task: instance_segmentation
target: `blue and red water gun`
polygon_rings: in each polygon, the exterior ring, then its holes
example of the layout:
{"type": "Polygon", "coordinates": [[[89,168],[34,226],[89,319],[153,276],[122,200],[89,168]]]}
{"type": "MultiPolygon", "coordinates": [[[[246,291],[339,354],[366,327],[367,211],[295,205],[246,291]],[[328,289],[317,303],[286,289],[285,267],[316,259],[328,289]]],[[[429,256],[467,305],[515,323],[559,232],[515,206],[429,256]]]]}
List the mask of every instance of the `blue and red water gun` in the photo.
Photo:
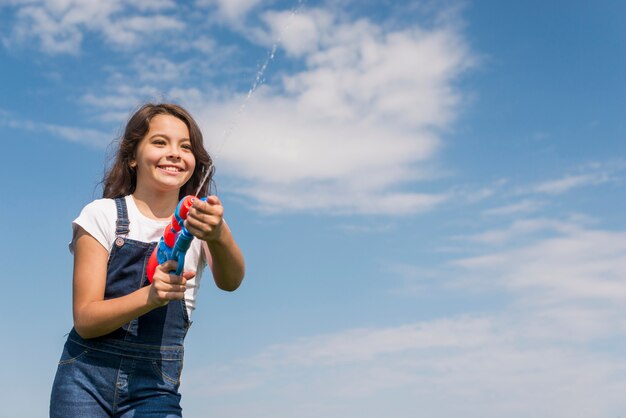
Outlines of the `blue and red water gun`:
{"type": "MultiPolygon", "coordinates": [[[[178,204],[169,224],[165,227],[163,235],[160,239],[158,244],[149,258],[147,266],[147,278],[151,284],[157,266],[169,260],[175,260],[178,262],[176,271],[169,272],[177,275],[181,275],[184,267],[184,261],[186,253],[195,237],[184,227],[184,222],[187,218],[188,213],[195,199],[199,198],[195,196],[189,195],[183,198],[178,204]]],[[[199,200],[206,201],[206,197],[199,200]]]]}

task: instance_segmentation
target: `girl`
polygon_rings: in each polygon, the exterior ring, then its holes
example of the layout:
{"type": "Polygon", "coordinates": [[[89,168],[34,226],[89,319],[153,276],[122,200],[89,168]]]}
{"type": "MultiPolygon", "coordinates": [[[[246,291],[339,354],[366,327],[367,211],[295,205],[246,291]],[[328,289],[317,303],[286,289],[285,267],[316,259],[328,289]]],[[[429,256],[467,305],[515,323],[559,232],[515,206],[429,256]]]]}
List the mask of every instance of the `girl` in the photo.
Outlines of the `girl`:
{"type": "MultiPolygon", "coordinates": [[[[73,238],[69,246],[74,255],[73,300],[74,325],[65,344],[53,385],[50,409],[50,417],[181,417],[179,386],[183,355],[183,341],[189,327],[203,266],[208,262],[217,287],[233,292],[240,284],[244,274],[243,256],[223,218],[223,208],[217,196],[208,196],[206,202],[195,199],[184,225],[196,237],[186,254],[184,271],[180,277],[169,273],[176,269],[176,261],[168,261],[157,267],[151,283],[146,278],[146,263],[182,197],[195,193],[207,171],[212,169],[212,161],[203,146],[202,135],[196,123],[186,110],[174,104],[147,104],[140,108],[129,120],[119,146],[115,161],[105,176],[103,198],[88,204],[73,223],[73,238]]],[[[207,196],[208,181],[197,195],[207,196]]]]}

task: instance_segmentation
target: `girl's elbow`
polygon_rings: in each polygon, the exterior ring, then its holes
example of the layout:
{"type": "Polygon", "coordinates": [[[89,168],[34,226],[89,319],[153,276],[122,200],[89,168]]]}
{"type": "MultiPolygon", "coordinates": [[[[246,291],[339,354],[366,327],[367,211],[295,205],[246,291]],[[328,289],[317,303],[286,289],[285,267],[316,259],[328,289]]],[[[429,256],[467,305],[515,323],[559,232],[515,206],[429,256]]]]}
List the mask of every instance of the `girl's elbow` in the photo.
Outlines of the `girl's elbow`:
{"type": "Polygon", "coordinates": [[[218,283],[218,288],[223,291],[232,292],[238,289],[240,285],[242,280],[237,280],[239,281],[235,281],[226,283],[218,283]]]}
{"type": "Polygon", "coordinates": [[[244,275],[243,272],[241,274],[234,277],[232,277],[227,280],[223,280],[215,281],[219,289],[225,291],[232,292],[238,289],[241,284],[243,280],[244,275]]]}
{"type": "Polygon", "coordinates": [[[79,323],[75,321],[74,322],[74,328],[77,333],[81,338],[86,339],[94,338],[95,336],[89,328],[83,326],[79,323]]]}
{"type": "Polygon", "coordinates": [[[241,284],[244,278],[245,274],[245,267],[242,261],[241,264],[233,268],[227,270],[215,269],[212,271],[215,282],[217,286],[220,290],[231,292],[237,290],[241,284]]]}
{"type": "Polygon", "coordinates": [[[77,333],[81,338],[86,339],[94,338],[99,336],[94,328],[88,324],[78,316],[74,316],[74,328],[77,333]]]}

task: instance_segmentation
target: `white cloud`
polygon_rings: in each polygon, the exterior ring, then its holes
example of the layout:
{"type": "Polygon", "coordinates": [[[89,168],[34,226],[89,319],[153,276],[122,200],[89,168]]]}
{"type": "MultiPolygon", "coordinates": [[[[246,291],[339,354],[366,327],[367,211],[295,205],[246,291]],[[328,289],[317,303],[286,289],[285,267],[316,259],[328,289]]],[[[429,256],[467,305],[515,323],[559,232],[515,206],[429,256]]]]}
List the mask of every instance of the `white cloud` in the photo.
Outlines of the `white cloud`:
{"type": "Polygon", "coordinates": [[[132,6],[137,8],[142,11],[154,11],[167,10],[172,9],[178,7],[178,6],[175,0],[133,0],[132,6]]]}
{"type": "Polygon", "coordinates": [[[96,113],[95,118],[101,121],[113,122],[119,124],[125,122],[129,117],[132,111],[136,109],[141,102],[148,101],[157,101],[165,95],[156,88],[148,85],[140,86],[132,85],[128,84],[128,80],[122,76],[113,76],[112,81],[107,84],[111,86],[107,95],[98,95],[91,93],[85,94],[81,99],[82,102],[90,106],[96,113]]]}
{"type": "Polygon", "coordinates": [[[485,244],[500,244],[529,237],[534,233],[550,231],[561,233],[574,233],[580,230],[580,226],[575,223],[555,220],[538,218],[539,219],[519,219],[514,221],[511,225],[506,228],[500,229],[495,229],[482,232],[478,234],[460,237],[462,239],[485,244]]]}
{"type": "Polygon", "coordinates": [[[254,360],[262,368],[270,368],[282,365],[293,365],[315,367],[323,365],[330,366],[338,364],[369,361],[378,356],[418,349],[479,347],[484,343],[483,336],[488,333],[490,326],[489,322],[482,319],[472,318],[462,318],[453,320],[444,319],[427,323],[410,324],[388,329],[356,329],[335,334],[302,339],[294,343],[272,346],[254,360]]]}
{"type": "MultiPolygon", "coordinates": [[[[219,403],[221,399],[237,399],[237,406],[252,404],[258,417],[289,416],[289,411],[276,399],[290,399],[289,404],[308,405],[297,416],[339,416],[380,417],[382,411],[394,411],[393,416],[414,416],[417,406],[423,416],[506,417],[568,418],[579,413],[588,418],[611,416],[626,406],[622,394],[626,384],[623,374],[626,364],[621,358],[587,352],[584,345],[590,338],[607,335],[596,332],[580,341],[563,331],[578,333],[572,318],[583,321],[583,327],[590,318],[602,321],[610,318],[581,312],[567,312],[573,316],[566,328],[561,328],[568,318],[524,316],[506,312],[498,317],[471,317],[465,316],[406,324],[401,326],[375,329],[354,329],[339,333],[304,338],[290,343],[268,347],[256,356],[205,370],[196,370],[186,374],[185,389],[204,400],[208,397],[219,403]],[[270,402],[258,402],[257,396],[270,402]]],[[[221,409],[232,417],[250,416],[251,410],[221,409]]],[[[612,331],[602,323],[596,327],[612,331]]]]}
{"type": "MultiPolygon", "coordinates": [[[[298,338],[289,342],[269,346],[252,356],[211,366],[211,373],[204,369],[187,373],[186,388],[203,401],[208,397],[221,405],[219,411],[234,418],[248,416],[253,412],[244,405],[254,405],[254,417],[289,416],[289,411],[277,399],[290,399],[290,404],[307,405],[298,415],[305,418],[319,416],[355,416],[370,418],[382,416],[381,411],[400,417],[414,417],[417,406],[422,416],[469,417],[557,418],[618,416],[626,407],[623,393],[626,388],[626,364],[619,348],[626,334],[623,306],[626,296],[626,232],[593,230],[571,220],[569,228],[562,223],[539,220],[529,228],[534,233],[543,232],[557,235],[540,237],[513,248],[487,251],[483,256],[457,260],[458,270],[447,278],[447,282],[462,281],[466,273],[477,279],[462,285],[478,287],[498,301],[496,310],[481,305],[481,314],[467,314],[429,320],[409,321],[401,325],[350,329],[339,332],[298,338]]],[[[408,278],[424,275],[408,266],[400,266],[408,278]]],[[[463,286],[465,298],[471,298],[473,293],[463,286]]]]}
{"type": "Polygon", "coordinates": [[[47,124],[46,124],[41,127],[56,136],[69,141],[80,143],[99,148],[106,146],[113,140],[112,136],[97,130],[47,124]]]}
{"type": "Polygon", "coordinates": [[[236,22],[243,18],[254,7],[261,3],[261,0],[197,0],[196,3],[201,6],[214,6],[216,7],[220,17],[226,19],[231,22],[236,22]]]}
{"type": "Polygon", "coordinates": [[[18,23],[14,29],[14,36],[19,43],[31,37],[35,37],[39,39],[43,51],[53,54],[60,53],[77,53],[83,38],[82,32],[74,26],[66,25],[56,19],[40,7],[25,7],[18,12],[18,23]]]}
{"type": "Polygon", "coordinates": [[[110,134],[94,129],[84,128],[54,124],[43,123],[19,119],[10,113],[0,109],[0,126],[5,126],[10,128],[42,133],[50,134],[57,138],[72,142],[80,143],[89,146],[99,148],[103,148],[110,143],[113,138],[110,134]]]}
{"type": "MultiPolygon", "coordinates": [[[[460,104],[461,94],[454,86],[455,79],[472,64],[472,58],[456,28],[446,26],[428,30],[416,27],[389,32],[371,21],[343,22],[321,9],[293,17],[296,35],[291,39],[291,32],[286,33],[281,42],[291,54],[304,59],[305,69],[282,77],[282,84],[258,88],[252,98],[235,97],[230,101],[208,104],[197,113],[221,170],[241,180],[240,192],[253,197],[265,210],[301,210],[326,208],[335,211],[399,214],[429,209],[446,200],[447,194],[429,194],[407,189],[409,185],[424,177],[424,167],[435,157],[441,141],[438,135],[453,123],[460,104]],[[230,129],[224,121],[231,121],[245,103],[245,112],[230,129]],[[292,39],[306,40],[306,47],[299,47],[292,39]]],[[[291,15],[284,13],[268,15],[267,20],[274,31],[279,31],[291,15]]]]}
{"type": "Polygon", "coordinates": [[[152,16],[134,16],[117,19],[102,28],[103,33],[107,39],[117,46],[126,48],[139,45],[146,36],[149,38],[160,32],[167,31],[176,31],[181,30],[186,26],[182,21],[174,17],[158,15],[152,16]]]}
{"type": "Polygon", "coordinates": [[[356,213],[372,215],[403,215],[431,210],[448,199],[446,195],[410,193],[387,193],[381,196],[364,193],[358,194],[349,187],[313,186],[310,182],[294,183],[287,186],[257,183],[251,186],[240,187],[232,186],[231,190],[258,200],[258,208],[266,212],[275,212],[284,210],[314,212],[315,211],[322,212],[326,211],[337,214],[349,214],[356,213]]]}
{"type": "Polygon", "coordinates": [[[206,54],[210,53],[214,53],[217,47],[217,42],[213,39],[206,36],[200,36],[194,38],[190,43],[192,47],[201,52],[206,54]]]}
{"type": "Polygon", "coordinates": [[[331,36],[331,31],[332,25],[336,22],[333,16],[330,12],[320,9],[313,9],[305,11],[307,13],[301,13],[297,10],[291,11],[269,11],[264,13],[260,18],[269,26],[269,33],[256,29],[250,36],[267,43],[280,42],[281,46],[288,55],[295,57],[301,57],[307,54],[317,51],[321,43],[330,41],[327,37],[331,36]]]}
{"type": "Polygon", "coordinates": [[[501,216],[512,215],[522,213],[527,213],[535,211],[541,208],[544,203],[540,201],[531,199],[525,199],[519,202],[492,208],[488,209],[483,212],[485,215],[492,216],[501,216]]]}
{"type": "Polygon", "coordinates": [[[80,52],[83,38],[86,33],[100,34],[115,47],[122,48],[134,47],[142,43],[145,38],[140,35],[150,32],[151,38],[164,31],[178,31],[184,27],[184,23],[176,18],[158,14],[143,15],[146,12],[150,13],[172,8],[174,3],[166,0],[151,2],[142,1],[130,7],[120,0],[103,1],[93,0],[47,0],[40,2],[30,2],[16,3],[16,19],[12,24],[12,37],[4,42],[21,44],[33,39],[38,40],[41,50],[50,54],[58,54],[63,53],[76,54],[80,52]]]}
{"type": "Polygon", "coordinates": [[[498,285],[513,290],[540,291],[542,298],[541,303],[556,303],[563,300],[618,302],[623,303],[626,299],[626,233],[587,229],[580,227],[559,227],[556,222],[557,229],[560,233],[556,236],[539,239],[525,246],[489,253],[479,256],[457,260],[455,264],[464,268],[472,278],[471,282],[477,285],[493,277],[498,277],[498,285]]]}
{"type": "Polygon", "coordinates": [[[190,69],[191,62],[175,62],[164,57],[160,56],[145,55],[141,54],[132,64],[138,75],[140,81],[145,83],[174,82],[180,79],[185,79],[190,69]]]}
{"type": "Polygon", "coordinates": [[[339,230],[347,232],[351,234],[377,234],[388,233],[392,232],[396,228],[390,224],[380,224],[376,225],[370,224],[342,224],[338,226],[339,230]]]}
{"type": "Polygon", "coordinates": [[[535,186],[533,190],[538,193],[553,194],[558,194],[566,192],[574,188],[592,185],[596,185],[608,182],[611,178],[605,173],[588,173],[586,174],[572,175],[561,178],[562,179],[553,180],[541,183],[535,186]]]}
{"type": "MultiPolygon", "coordinates": [[[[260,18],[268,28],[250,27],[245,33],[259,35],[258,41],[271,46],[273,38],[300,69],[290,73],[275,72],[272,84],[264,84],[266,66],[261,66],[251,98],[205,85],[190,88],[191,72],[197,69],[196,61],[174,59],[165,52],[149,57],[142,55],[130,64],[140,83],[131,86],[123,69],[115,71],[101,94],[87,92],[82,100],[99,112],[98,119],[106,121],[119,121],[140,102],[146,99],[165,98],[177,100],[191,109],[203,128],[208,148],[214,154],[219,171],[229,175],[229,189],[248,197],[255,206],[266,211],[312,211],[327,210],[333,213],[406,214],[429,210],[452,198],[452,193],[419,190],[418,181],[437,178],[435,159],[442,143],[441,135],[453,125],[462,103],[463,94],[454,83],[475,62],[460,32],[460,25],[436,22],[427,28],[418,25],[388,29],[383,24],[366,19],[350,20],[345,13],[336,15],[322,8],[306,11],[265,12],[260,18]]],[[[41,43],[46,39],[59,51],[75,52],[79,49],[84,31],[98,32],[114,46],[138,44],[144,32],[154,26],[166,31],[179,31],[185,25],[175,16],[141,15],[125,6],[119,0],[104,5],[88,2],[78,6],[74,0],[50,1],[36,7],[36,11],[49,20],[51,27],[36,23],[41,43]]],[[[221,8],[231,7],[232,16],[246,14],[257,2],[212,3],[221,8]]],[[[159,11],[170,6],[167,1],[151,10],[159,11]]],[[[20,28],[33,23],[24,19],[15,25],[20,28]]]]}

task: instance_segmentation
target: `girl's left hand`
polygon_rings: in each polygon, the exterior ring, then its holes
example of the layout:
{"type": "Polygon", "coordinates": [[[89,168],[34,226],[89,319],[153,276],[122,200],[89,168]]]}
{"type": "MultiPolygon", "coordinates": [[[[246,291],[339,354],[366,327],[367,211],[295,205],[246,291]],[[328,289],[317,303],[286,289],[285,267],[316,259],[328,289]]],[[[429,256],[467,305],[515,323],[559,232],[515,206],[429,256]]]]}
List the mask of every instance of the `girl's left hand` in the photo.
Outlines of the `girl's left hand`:
{"type": "Polygon", "coordinates": [[[185,222],[185,226],[190,233],[196,237],[207,242],[219,239],[223,225],[223,214],[224,210],[222,204],[217,196],[208,196],[206,202],[199,199],[194,200],[192,206],[189,210],[187,218],[185,222]]]}

